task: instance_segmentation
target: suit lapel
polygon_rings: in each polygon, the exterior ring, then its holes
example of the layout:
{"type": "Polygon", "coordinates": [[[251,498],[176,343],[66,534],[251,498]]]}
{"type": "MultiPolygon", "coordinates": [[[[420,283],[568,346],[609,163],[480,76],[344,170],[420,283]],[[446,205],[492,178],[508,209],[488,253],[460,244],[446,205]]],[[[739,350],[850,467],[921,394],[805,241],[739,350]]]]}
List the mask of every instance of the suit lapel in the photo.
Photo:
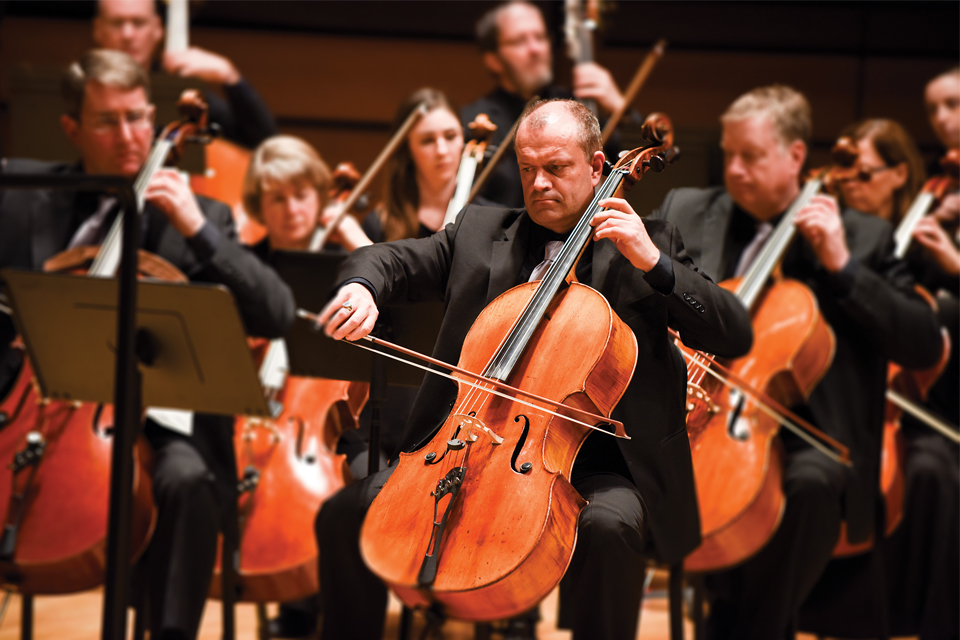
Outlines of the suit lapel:
{"type": "Polygon", "coordinates": [[[51,257],[64,250],[72,237],[74,216],[74,194],[67,191],[44,192],[43,199],[35,199],[30,213],[31,223],[31,260],[33,269],[42,271],[44,262],[51,257]]]}
{"type": "Polygon", "coordinates": [[[620,279],[620,274],[626,261],[619,261],[615,260],[620,254],[613,242],[608,239],[593,243],[591,270],[591,278],[592,282],[584,283],[601,292],[607,297],[611,307],[616,307],[620,287],[616,286],[620,279]]]}
{"type": "Polygon", "coordinates": [[[526,242],[529,232],[528,225],[523,223],[527,218],[525,213],[516,218],[513,224],[503,230],[502,236],[491,244],[490,265],[486,305],[499,295],[516,284],[517,275],[522,267],[526,249],[526,242]]]}

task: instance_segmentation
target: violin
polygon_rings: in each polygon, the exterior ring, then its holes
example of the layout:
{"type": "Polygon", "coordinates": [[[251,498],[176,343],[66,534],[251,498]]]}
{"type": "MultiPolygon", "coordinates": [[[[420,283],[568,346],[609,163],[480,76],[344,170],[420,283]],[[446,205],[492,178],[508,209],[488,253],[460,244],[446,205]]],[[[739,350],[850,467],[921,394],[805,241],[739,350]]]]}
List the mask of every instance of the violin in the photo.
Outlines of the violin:
{"type": "Polygon", "coordinates": [[[640,179],[646,171],[662,169],[672,157],[672,128],[666,116],[652,114],[643,129],[651,144],[625,154],[604,181],[542,280],[518,285],[488,304],[467,333],[457,367],[438,363],[453,372],[459,391],[450,414],[435,436],[418,451],[400,454],[398,466],[367,512],[359,544],[367,565],[410,607],[438,606],[451,615],[464,620],[496,620],[528,610],[548,594],[560,580],[572,556],[580,510],[587,504],[568,481],[576,453],[586,437],[594,428],[625,439],[624,426],[608,417],[631,381],[637,354],[637,338],[598,292],[576,281],[575,265],[594,232],[590,224],[600,202],[640,179]],[[578,336],[575,354],[567,348],[571,334],[578,336]]]}
{"type": "MultiPolygon", "coordinates": [[[[318,592],[318,551],[313,529],[315,515],[324,501],[352,480],[344,455],[335,453],[338,440],[345,429],[358,427],[360,413],[369,395],[369,383],[289,376],[285,343],[282,339],[255,341],[255,350],[261,354],[259,375],[271,414],[270,418],[237,416],[235,425],[234,445],[238,467],[239,562],[236,570],[239,600],[251,602],[291,601],[318,592]]],[[[333,173],[334,183],[330,195],[332,206],[342,206],[355,190],[360,176],[350,163],[340,163],[333,173]]],[[[220,597],[220,565],[218,561],[211,584],[211,597],[220,597]]]]}
{"type": "MultiPolygon", "coordinates": [[[[49,400],[43,396],[26,357],[17,380],[0,409],[8,417],[0,438],[0,460],[10,460],[11,474],[0,474],[0,516],[6,524],[0,543],[0,574],[4,583],[24,593],[67,593],[92,588],[103,582],[104,574],[113,417],[113,405],[49,400]]],[[[176,160],[183,144],[202,135],[206,125],[206,106],[195,91],[186,91],[180,101],[181,119],[165,127],[136,180],[134,190],[141,205],[146,186],[168,158],[176,160]]],[[[44,265],[45,270],[83,272],[95,277],[115,276],[121,250],[122,216],[118,216],[101,247],[78,246],[51,257],[44,265]]],[[[150,455],[143,439],[136,447],[133,495],[132,560],[145,550],[157,518],[148,468],[150,455]]],[[[140,275],[185,282],[187,278],[167,261],[141,250],[139,256],[140,275]]]]}
{"type": "Polygon", "coordinates": [[[441,226],[445,226],[450,223],[455,221],[458,214],[470,200],[470,196],[474,193],[474,185],[477,168],[483,161],[492,136],[497,128],[485,113],[481,113],[467,126],[473,133],[472,139],[466,144],[462,153],[456,179],[456,186],[454,194],[449,203],[441,226]]]}
{"type": "MultiPolygon", "coordinates": [[[[741,562],[761,549],[777,529],[785,504],[782,488],[783,449],[777,438],[781,422],[762,409],[756,399],[735,386],[728,386],[707,375],[708,367],[689,367],[687,424],[699,505],[703,543],[685,559],[685,570],[698,572],[718,570],[741,562]]],[[[852,140],[843,137],[832,150],[837,166],[813,172],[743,277],[720,282],[720,286],[732,291],[751,313],[755,340],[749,354],[726,364],[727,368],[750,387],[759,390],[782,406],[792,406],[807,399],[832,362],[835,345],[835,336],[823,317],[814,294],[803,284],[774,273],[795,234],[794,217],[822,189],[842,179],[860,178],[854,166],[858,154],[852,140]]],[[[690,349],[680,346],[689,360],[700,359],[690,349]]]]}

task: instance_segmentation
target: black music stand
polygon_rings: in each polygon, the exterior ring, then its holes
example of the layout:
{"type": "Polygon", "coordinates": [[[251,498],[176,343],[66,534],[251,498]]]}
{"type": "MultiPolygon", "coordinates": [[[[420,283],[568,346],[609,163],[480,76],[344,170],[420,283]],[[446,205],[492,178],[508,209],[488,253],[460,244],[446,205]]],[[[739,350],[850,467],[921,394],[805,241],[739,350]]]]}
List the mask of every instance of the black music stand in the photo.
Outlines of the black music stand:
{"type": "MultiPolygon", "coordinates": [[[[118,345],[118,315],[122,316],[117,280],[4,269],[0,274],[7,284],[17,323],[44,395],[53,399],[110,402],[118,400],[111,485],[111,505],[108,538],[107,590],[113,589],[112,600],[105,602],[103,638],[126,637],[126,587],[129,583],[129,539],[132,474],[132,449],[143,406],[183,409],[207,413],[269,415],[233,298],[223,286],[141,282],[136,288],[137,301],[129,373],[114,375],[124,363],[118,345]],[[118,390],[125,382],[131,395],[125,402],[126,422],[121,422],[118,390]],[[124,462],[131,466],[130,476],[117,469],[117,451],[125,451],[124,462]],[[117,375],[126,375],[126,380],[116,380],[117,375]],[[119,609],[119,621],[112,616],[119,609]],[[114,499],[125,501],[117,507],[114,499]]],[[[227,616],[224,627],[232,632],[231,616],[227,616]]]]}
{"type": "MultiPolygon", "coordinates": [[[[368,473],[377,472],[379,464],[380,405],[385,396],[387,384],[419,387],[425,374],[422,370],[379,356],[350,344],[333,340],[314,328],[313,323],[298,317],[287,337],[290,373],[298,376],[370,382],[371,421],[368,460],[368,473]]],[[[319,253],[280,251],[274,254],[274,266],[278,274],[292,289],[298,307],[318,313],[332,295],[334,286],[338,284],[337,271],[347,254],[328,252],[319,253]]],[[[443,315],[442,302],[403,306],[383,307],[375,334],[385,339],[422,353],[432,353],[443,315]]],[[[391,353],[385,349],[373,347],[378,351],[391,353]]]]}

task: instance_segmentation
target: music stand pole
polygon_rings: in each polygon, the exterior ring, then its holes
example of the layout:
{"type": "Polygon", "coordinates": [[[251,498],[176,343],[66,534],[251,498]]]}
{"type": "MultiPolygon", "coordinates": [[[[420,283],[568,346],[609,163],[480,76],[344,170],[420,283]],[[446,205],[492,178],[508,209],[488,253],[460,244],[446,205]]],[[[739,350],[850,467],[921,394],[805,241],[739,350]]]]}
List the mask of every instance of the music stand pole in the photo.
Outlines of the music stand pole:
{"type": "Polygon", "coordinates": [[[123,218],[122,250],[118,276],[119,288],[115,390],[115,421],[112,452],[104,602],[102,632],[102,640],[126,639],[126,616],[130,570],[130,543],[133,473],[133,449],[140,422],[142,387],[135,350],[137,279],[141,227],[135,193],[128,184],[122,212],[123,218]]]}
{"type": "Polygon", "coordinates": [[[30,175],[0,174],[0,188],[103,191],[115,194],[120,202],[124,223],[124,232],[119,277],[119,315],[118,319],[115,400],[115,419],[111,468],[104,603],[102,629],[102,640],[114,640],[126,637],[126,613],[129,578],[130,539],[133,471],[133,446],[139,421],[141,387],[135,360],[135,330],[137,262],[140,234],[137,200],[130,180],[121,176],[58,175],[30,175]]]}

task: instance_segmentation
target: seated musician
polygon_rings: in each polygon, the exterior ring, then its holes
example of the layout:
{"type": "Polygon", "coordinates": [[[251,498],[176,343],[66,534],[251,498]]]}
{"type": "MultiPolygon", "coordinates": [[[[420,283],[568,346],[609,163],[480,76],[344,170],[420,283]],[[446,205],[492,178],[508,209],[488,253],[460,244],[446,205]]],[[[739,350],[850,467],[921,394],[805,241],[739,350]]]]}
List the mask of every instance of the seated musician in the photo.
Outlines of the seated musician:
{"type": "MultiPolygon", "coordinates": [[[[151,638],[176,639],[196,637],[216,557],[218,533],[235,514],[237,476],[233,451],[233,416],[197,415],[177,432],[149,419],[144,430],[154,452],[153,486],[158,512],[157,525],[143,563],[148,585],[151,638]]],[[[224,284],[234,293],[247,333],[274,338],[285,332],[293,322],[294,302],[290,290],[268,266],[238,244],[230,209],[222,203],[194,196],[174,170],[159,170],[146,187],[143,248],[164,257],[193,281],[224,284]]],[[[154,136],[154,109],[149,100],[149,79],[140,65],[131,57],[119,51],[93,50],[69,67],[64,77],[65,112],[61,119],[63,129],[80,152],[80,163],[71,165],[11,160],[4,164],[5,173],[119,175],[135,178],[149,155],[154,136]]],[[[94,193],[77,193],[75,197],[40,191],[14,191],[4,194],[0,210],[0,265],[39,270],[52,255],[72,246],[101,243],[118,211],[115,199],[94,193]]]]}
{"type": "MultiPolygon", "coordinates": [[[[611,197],[600,204],[610,208],[593,217],[596,242],[588,244],[577,270],[578,279],[597,288],[637,337],[640,349],[636,373],[612,416],[624,423],[631,440],[618,440],[596,433],[587,438],[573,467],[572,484],[589,503],[581,514],[576,549],[561,588],[563,620],[577,638],[635,638],[649,543],[662,561],[676,563],[698,543],[698,523],[689,447],[684,424],[686,369],[667,332],[668,320],[690,345],[732,356],[746,352],[752,339],[748,317],[736,299],[697,271],[672,225],[641,220],[625,200],[611,197]]],[[[457,362],[465,336],[487,301],[531,277],[545,258],[565,238],[587,208],[602,177],[599,125],[589,110],[574,101],[540,101],[524,114],[516,139],[526,204],[524,210],[467,206],[456,223],[427,238],[384,243],[360,249],[347,260],[339,275],[344,282],[318,319],[333,338],[355,340],[371,331],[378,316],[377,305],[445,300],[447,306],[434,356],[448,362],[457,362]]],[[[317,520],[324,638],[380,638],[383,631],[387,589],[362,561],[358,542],[363,518],[370,504],[397,466],[391,467],[346,488],[323,505],[317,520]]],[[[414,451],[442,425],[456,395],[456,385],[438,377],[425,377],[400,446],[403,451],[414,451]]]]}
{"type": "MultiPolygon", "coordinates": [[[[960,598],[960,505],[960,470],[957,445],[906,412],[900,421],[903,441],[902,471],[905,483],[902,520],[883,545],[883,555],[871,554],[832,562],[804,608],[803,628],[837,635],[876,634],[878,630],[876,616],[856,616],[871,609],[849,600],[869,601],[876,598],[876,576],[883,575],[889,594],[887,602],[889,632],[894,636],[919,634],[923,638],[949,637],[960,629],[960,619],[955,604],[960,598]],[[882,574],[877,573],[876,561],[883,559],[882,574]]],[[[843,205],[899,224],[923,185],[925,173],[922,157],[909,134],[893,120],[869,119],[848,127],[844,132],[855,140],[859,149],[858,167],[870,175],[868,181],[846,180],[840,184],[843,205]]],[[[931,389],[925,406],[954,423],[960,410],[958,398],[956,289],[960,272],[956,260],[942,254],[958,251],[938,220],[943,208],[933,211],[914,232],[915,244],[905,258],[916,280],[936,296],[941,325],[949,329],[953,352],[947,368],[931,389]]]]}
{"type": "MultiPolygon", "coordinates": [[[[573,66],[573,91],[553,84],[551,43],[541,8],[524,0],[501,3],[483,15],[476,25],[476,37],[484,66],[496,81],[497,87],[490,93],[463,108],[460,115],[464,130],[469,133],[467,126],[479,113],[485,113],[497,127],[491,139],[492,144],[499,145],[532,97],[593,99],[606,117],[621,108],[625,99],[608,70],[595,63],[584,63],[573,66]]],[[[520,177],[516,170],[514,149],[510,148],[504,154],[478,196],[484,201],[511,207],[522,207],[524,202],[520,177]]],[[[615,135],[604,148],[609,158],[615,158],[619,148],[619,138],[615,135]]],[[[637,114],[629,114],[628,120],[638,118],[637,114]]]]}
{"type": "Polygon", "coordinates": [[[93,22],[93,38],[98,47],[123,51],[133,57],[148,73],[166,73],[181,77],[198,79],[222,92],[223,97],[212,91],[205,91],[205,98],[209,105],[209,120],[220,125],[226,138],[252,149],[269,136],[279,133],[274,118],[260,96],[243,77],[233,63],[224,56],[196,47],[177,52],[161,52],[165,30],[154,0],[98,0],[97,14],[93,22]]]}
{"type": "MultiPolygon", "coordinates": [[[[787,638],[797,612],[829,561],[845,518],[850,542],[863,541],[873,530],[878,481],[887,361],[892,360],[909,367],[931,366],[942,346],[934,316],[927,305],[913,292],[913,280],[903,263],[892,258],[892,228],[887,222],[849,209],[841,211],[832,197],[816,195],[794,220],[799,235],[782,260],[783,274],[810,287],[837,340],[832,364],[800,413],[851,449],[853,468],[846,469],[783,429],[780,436],[786,452],[782,484],[787,503],[777,531],[760,552],[732,570],[706,576],[709,603],[708,638],[787,638]]],[[[778,220],[800,193],[800,179],[811,131],[810,106],[803,95],[788,87],[775,85],[752,90],[737,99],[721,117],[725,186],[705,189],[679,189],[669,193],[654,217],[676,223],[695,262],[717,281],[744,273],[778,220]]]]}
{"type": "Polygon", "coordinates": [[[449,203],[454,194],[460,160],[464,145],[463,132],[458,121],[456,109],[444,93],[433,88],[421,88],[409,95],[398,108],[394,120],[394,129],[398,129],[420,102],[426,105],[427,113],[418,120],[391,159],[387,173],[383,202],[376,216],[369,216],[364,226],[371,238],[377,241],[429,236],[440,229],[449,203]]]}

